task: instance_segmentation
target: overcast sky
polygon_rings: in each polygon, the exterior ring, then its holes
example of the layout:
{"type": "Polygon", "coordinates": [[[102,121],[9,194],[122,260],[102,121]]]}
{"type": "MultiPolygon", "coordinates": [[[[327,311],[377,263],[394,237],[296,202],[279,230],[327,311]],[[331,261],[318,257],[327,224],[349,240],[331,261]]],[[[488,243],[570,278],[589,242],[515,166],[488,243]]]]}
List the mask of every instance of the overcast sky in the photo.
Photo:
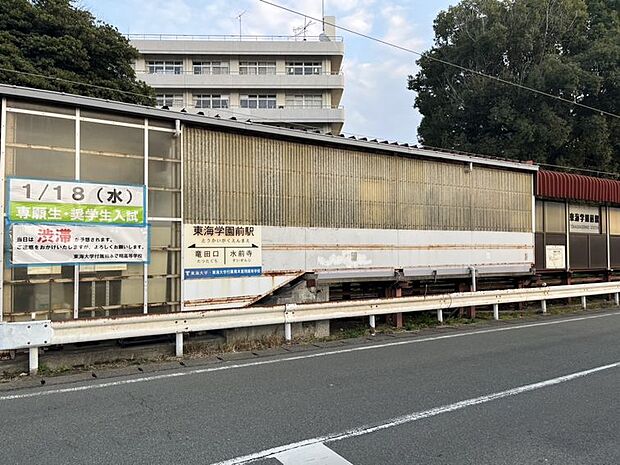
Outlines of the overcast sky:
{"type": "MultiPolygon", "coordinates": [[[[345,108],[345,123],[344,132],[406,142],[416,141],[416,130],[421,117],[413,107],[414,94],[406,89],[407,75],[416,73],[415,56],[344,32],[337,32],[345,38],[345,90],[342,103],[345,108]]],[[[262,3],[257,0],[79,0],[79,4],[89,10],[98,18],[115,26],[123,33],[164,33],[218,35],[223,34],[238,34],[239,25],[236,16],[243,11],[242,32],[249,35],[293,35],[293,29],[303,24],[303,18],[262,3]]],[[[439,11],[446,9],[457,0],[325,0],[325,14],[336,16],[336,24],[420,51],[427,50],[433,43],[433,21],[439,11]]],[[[317,18],[321,16],[321,0],[270,0],[317,18]]],[[[320,24],[310,26],[309,35],[319,35],[320,24]]]]}

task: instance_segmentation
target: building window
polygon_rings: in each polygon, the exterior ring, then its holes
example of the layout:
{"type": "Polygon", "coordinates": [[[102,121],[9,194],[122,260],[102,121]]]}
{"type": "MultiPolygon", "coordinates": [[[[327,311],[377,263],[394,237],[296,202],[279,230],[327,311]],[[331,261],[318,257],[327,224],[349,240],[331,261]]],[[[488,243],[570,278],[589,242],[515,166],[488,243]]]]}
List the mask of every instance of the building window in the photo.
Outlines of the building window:
{"type": "Polygon", "coordinates": [[[248,108],[255,109],[253,108],[266,109],[276,109],[276,95],[255,95],[240,95],[240,104],[241,108],[248,108]]]}
{"type": "Polygon", "coordinates": [[[239,67],[239,74],[244,75],[276,75],[276,66],[275,62],[240,62],[239,67]]]}
{"type": "Polygon", "coordinates": [[[213,61],[193,61],[193,74],[219,75],[224,74],[229,74],[229,62],[213,61]]]}
{"type": "Polygon", "coordinates": [[[213,94],[199,94],[194,96],[194,104],[195,108],[208,109],[212,109],[229,108],[229,95],[213,94]]]}
{"type": "Polygon", "coordinates": [[[182,74],[183,68],[182,61],[147,61],[148,74],[182,74]]]}
{"type": "Polygon", "coordinates": [[[286,107],[318,108],[321,108],[323,105],[322,98],[322,94],[307,94],[301,93],[299,94],[286,94],[286,107]]]}
{"type": "Polygon", "coordinates": [[[289,75],[320,75],[322,72],[322,66],[321,62],[286,62],[286,73],[289,75]]]}
{"type": "Polygon", "coordinates": [[[183,96],[180,94],[156,94],[156,105],[159,107],[167,106],[168,107],[179,107],[183,106],[183,96]]]}
{"type": "Polygon", "coordinates": [[[566,233],[566,207],[564,203],[546,201],[544,205],[544,230],[548,233],[566,233]]]}

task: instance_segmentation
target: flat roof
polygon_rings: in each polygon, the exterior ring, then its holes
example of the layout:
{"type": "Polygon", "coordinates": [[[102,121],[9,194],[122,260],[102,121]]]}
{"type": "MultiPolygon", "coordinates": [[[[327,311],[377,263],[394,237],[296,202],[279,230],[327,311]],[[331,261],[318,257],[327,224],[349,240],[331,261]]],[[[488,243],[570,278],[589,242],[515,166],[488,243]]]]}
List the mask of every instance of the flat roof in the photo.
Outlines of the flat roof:
{"type": "Polygon", "coordinates": [[[343,36],[328,36],[324,34],[318,35],[237,35],[233,34],[221,35],[178,34],[162,33],[129,33],[124,36],[130,40],[191,40],[205,41],[252,42],[298,42],[302,43],[307,42],[343,42],[343,36]]]}
{"type": "Polygon", "coordinates": [[[344,43],[340,41],[330,41],[272,40],[263,41],[239,40],[204,40],[189,38],[179,38],[175,40],[141,39],[132,37],[129,42],[143,55],[229,55],[288,56],[292,57],[299,56],[309,56],[342,57],[344,53],[344,43]]]}
{"type": "Polygon", "coordinates": [[[538,165],[531,163],[432,148],[421,148],[414,145],[356,137],[346,137],[342,135],[319,134],[311,131],[291,129],[250,122],[212,117],[171,110],[164,110],[146,106],[52,91],[0,84],[0,96],[4,97],[36,101],[48,104],[59,104],[142,117],[173,121],[178,120],[188,125],[205,127],[215,130],[232,131],[259,136],[284,139],[315,144],[331,145],[365,151],[380,151],[400,155],[454,162],[491,166],[507,169],[529,171],[538,171],[538,165]]]}

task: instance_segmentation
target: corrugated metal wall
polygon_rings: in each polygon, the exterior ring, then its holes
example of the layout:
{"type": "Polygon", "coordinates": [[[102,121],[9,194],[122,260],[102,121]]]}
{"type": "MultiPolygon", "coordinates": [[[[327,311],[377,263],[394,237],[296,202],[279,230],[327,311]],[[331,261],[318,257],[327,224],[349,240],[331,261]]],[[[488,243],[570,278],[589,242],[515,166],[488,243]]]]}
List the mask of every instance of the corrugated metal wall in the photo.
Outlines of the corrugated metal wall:
{"type": "Polygon", "coordinates": [[[532,173],[475,167],[468,173],[463,163],[446,163],[313,145],[186,127],[184,131],[184,204],[185,220],[189,222],[254,224],[280,226],[462,230],[529,232],[532,227],[532,173]]]}

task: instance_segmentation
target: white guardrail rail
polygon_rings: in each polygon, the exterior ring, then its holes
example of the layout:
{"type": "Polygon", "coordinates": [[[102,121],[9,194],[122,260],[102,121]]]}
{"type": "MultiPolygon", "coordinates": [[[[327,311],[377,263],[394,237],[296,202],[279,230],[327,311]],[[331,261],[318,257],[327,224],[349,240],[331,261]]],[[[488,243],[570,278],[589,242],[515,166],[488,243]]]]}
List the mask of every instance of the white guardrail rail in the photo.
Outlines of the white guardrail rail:
{"type": "Polygon", "coordinates": [[[422,296],[307,304],[291,304],[266,307],[255,307],[141,316],[60,321],[36,321],[13,323],[0,323],[0,350],[30,349],[30,371],[34,373],[38,367],[38,347],[93,341],[171,334],[176,334],[176,355],[183,356],[183,333],[269,325],[284,325],[286,339],[291,341],[291,324],[296,323],[354,317],[368,316],[370,326],[374,329],[376,315],[436,310],[438,321],[443,322],[443,310],[465,307],[493,305],[494,319],[499,319],[499,305],[523,302],[541,302],[542,313],[546,313],[546,300],[580,297],[582,308],[586,308],[586,297],[597,295],[614,295],[615,305],[620,305],[620,282],[554,286],[534,288],[468,292],[422,296]]]}

